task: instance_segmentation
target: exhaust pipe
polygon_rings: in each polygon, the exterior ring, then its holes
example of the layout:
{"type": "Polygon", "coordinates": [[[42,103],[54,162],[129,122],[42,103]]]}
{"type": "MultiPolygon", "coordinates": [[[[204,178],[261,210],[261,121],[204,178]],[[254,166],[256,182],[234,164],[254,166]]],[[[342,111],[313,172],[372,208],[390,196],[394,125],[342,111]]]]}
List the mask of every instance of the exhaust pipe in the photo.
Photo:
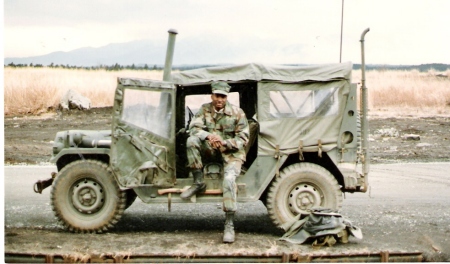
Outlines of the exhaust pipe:
{"type": "Polygon", "coordinates": [[[177,30],[173,29],[169,29],[168,33],[169,33],[168,43],[167,48],[165,62],[163,76],[163,81],[165,81],[169,82],[172,80],[171,75],[172,67],[172,63],[173,59],[175,42],[176,36],[178,34],[177,30]]]}
{"type": "Polygon", "coordinates": [[[370,160],[368,149],[369,148],[368,143],[368,95],[367,88],[365,84],[365,60],[364,43],[364,39],[365,35],[369,32],[370,28],[365,29],[363,32],[360,39],[361,45],[361,54],[362,58],[361,65],[362,76],[361,85],[361,95],[360,106],[362,119],[361,120],[361,125],[362,135],[361,140],[362,140],[361,144],[362,148],[363,164],[362,171],[365,179],[364,184],[364,192],[367,191],[368,181],[367,177],[369,172],[370,160]]]}

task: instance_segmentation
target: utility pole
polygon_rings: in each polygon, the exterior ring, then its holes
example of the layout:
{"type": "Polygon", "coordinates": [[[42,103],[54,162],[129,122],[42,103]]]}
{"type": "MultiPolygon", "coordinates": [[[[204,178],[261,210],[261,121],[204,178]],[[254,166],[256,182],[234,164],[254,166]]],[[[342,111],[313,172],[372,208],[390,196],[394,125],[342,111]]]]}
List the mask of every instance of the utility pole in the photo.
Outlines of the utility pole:
{"type": "Polygon", "coordinates": [[[342,5],[341,22],[341,29],[340,46],[340,56],[339,63],[341,63],[342,57],[342,45],[343,29],[343,23],[344,7],[344,0],[342,0],[342,5]]]}

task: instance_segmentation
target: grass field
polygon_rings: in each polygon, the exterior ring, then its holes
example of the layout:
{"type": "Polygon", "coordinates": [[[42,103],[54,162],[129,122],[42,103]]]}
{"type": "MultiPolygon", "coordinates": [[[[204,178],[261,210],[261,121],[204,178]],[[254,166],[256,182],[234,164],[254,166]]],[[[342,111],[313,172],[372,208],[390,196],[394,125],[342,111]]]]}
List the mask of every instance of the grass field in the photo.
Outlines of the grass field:
{"type": "Polygon", "coordinates": [[[73,69],[32,68],[11,68],[7,67],[4,71],[4,107],[5,115],[30,114],[37,114],[46,112],[50,109],[56,109],[62,96],[71,88],[91,100],[91,107],[99,107],[112,106],[113,102],[114,93],[117,83],[117,77],[127,77],[146,78],[162,80],[162,71],[133,71],[129,70],[117,71],[73,69]]]}
{"type": "MultiPolygon", "coordinates": [[[[6,116],[19,115],[34,115],[52,111],[58,107],[59,101],[67,90],[72,89],[77,91],[91,100],[92,107],[99,107],[112,106],[114,93],[117,83],[117,77],[128,77],[147,78],[161,81],[163,75],[162,71],[123,70],[118,71],[71,69],[37,68],[15,68],[5,67],[4,72],[4,111],[6,116]]],[[[369,111],[388,111],[394,113],[405,113],[450,114],[450,71],[440,73],[448,77],[437,76],[438,72],[431,71],[427,72],[411,71],[378,70],[366,71],[366,83],[369,93],[369,111]]],[[[361,71],[353,71],[353,82],[361,82],[361,71]]]]}

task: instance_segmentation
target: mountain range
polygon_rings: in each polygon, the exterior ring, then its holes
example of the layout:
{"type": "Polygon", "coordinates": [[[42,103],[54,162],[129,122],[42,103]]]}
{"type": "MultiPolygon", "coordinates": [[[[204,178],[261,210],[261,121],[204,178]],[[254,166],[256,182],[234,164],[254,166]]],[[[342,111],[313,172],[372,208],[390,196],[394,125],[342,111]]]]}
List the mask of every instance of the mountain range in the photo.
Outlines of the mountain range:
{"type": "Polygon", "coordinates": [[[143,64],[147,64],[151,65],[156,64],[161,64],[164,62],[165,52],[165,46],[157,45],[148,39],[124,43],[116,43],[97,48],[89,47],[81,48],[66,52],[59,51],[39,56],[17,58],[19,57],[10,57],[4,59],[4,64],[7,65],[11,63],[18,64],[28,64],[33,63],[34,65],[39,64],[46,66],[52,63],[55,65],[69,65],[91,67],[89,66],[109,65],[113,65],[117,63],[121,65],[143,64]]]}
{"type": "MultiPolygon", "coordinates": [[[[146,64],[149,66],[164,64],[166,52],[166,41],[158,41],[147,39],[123,43],[115,43],[96,48],[88,47],[76,49],[68,52],[59,51],[40,56],[28,57],[8,57],[4,59],[4,66],[12,63],[16,65],[33,63],[33,65],[39,64],[46,66],[51,64],[56,65],[65,65],[86,67],[117,64],[122,65],[142,65],[146,64]]],[[[243,60],[247,58],[241,54],[255,54],[264,55],[269,52],[280,50],[276,42],[267,41],[263,43],[258,39],[251,38],[238,42],[228,41],[221,36],[203,37],[196,37],[186,38],[176,43],[173,65],[194,64],[210,64],[216,62],[227,63],[236,58],[243,60]],[[259,43],[257,47],[253,43],[259,43]],[[214,62],[210,60],[214,57],[214,62]],[[213,49],[205,47],[214,47],[213,49]]],[[[282,49],[281,56],[285,55],[289,50],[282,49]]],[[[293,45],[293,47],[288,47],[300,50],[300,46],[293,45]]]]}
{"type": "MultiPolygon", "coordinates": [[[[77,49],[67,52],[57,51],[45,55],[30,57],[10,57],[4,58],[4,65],[12,64],[30,64],[47,66],[51,64],[56,65],[66,65],[83,67],[119,65],[130,65],[142,66],[146,64],[151,68],[154,66],[162,67],[165,59],[166,49],[165,42],[157,42],[147,39],[123,43],[115,43],[96,48],[90,47],[86,47],[77,49]]],[[[246,59],[240,54],[250,54],[249,57],[253,54],[265,54],[269,51],[274,51],[274,53],[280,56],[288,56],[289,51],[302,49],[301,45],[293,45],[283,49],[280,49],[275,42],[261,41],[257,39],[251,39],[239,44],[231,42],[218,38],[200,38],[188,38],[176,44],[173,64],[182,68],[187,65],[191,65],[186,68],[193,68],[208,65],[218,65],[210,62],[210,58],[214,58],[215,61],[222,61],[226,63],[231,58],[237,58],[246,59]],[[255,43],[259,43],[257,47],[251,44],[255,43]],[[213,49],[202,47],[215,47],[213,49]]],[[[433,69],[440,71],[450,70],[450,65],[446,64],[430,63],[432,64],[410,65],[367,65],[367,69],[402,69],[407,70],[416,69],[422,71],[433,69]]],[[[354,64],[354,69],[360,69],[360,64],[354,64]]]]}

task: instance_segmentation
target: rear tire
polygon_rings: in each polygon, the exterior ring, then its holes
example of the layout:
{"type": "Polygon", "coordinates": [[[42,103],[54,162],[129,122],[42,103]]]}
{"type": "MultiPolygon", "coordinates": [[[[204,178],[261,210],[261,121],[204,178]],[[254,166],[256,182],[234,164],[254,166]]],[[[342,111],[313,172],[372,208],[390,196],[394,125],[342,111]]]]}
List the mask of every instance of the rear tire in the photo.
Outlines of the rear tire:
{"type": "Polygon", "coordinates": [[[281,172],[279,177],[275,178],[270,187],[268,192],[266,204],[270,218],[276,226],[282,228],[282,225],[294,219],[299,214],[308,214],[309,210],[315,207],[320,207],[334,209],[340,209],[342,205],[342,193],[337,181],[329,171],[318,165],[311,163],[297,163],[284,168],[281,172]]]}
{"type": "Polygon", "coordinates": [[[56,216],[63,224],[68,229],[73,232],[96,232],[100,233],[106,231],[114,226],[121,218],[125,209],[126,203],[126,191],[121,191],[113,175],[108,169],[107,165],[101,162],[92,160],[78,160],[64,167],[58,174],[53,184],[51,194],[51,201],[53,210],[56,216]]]}

